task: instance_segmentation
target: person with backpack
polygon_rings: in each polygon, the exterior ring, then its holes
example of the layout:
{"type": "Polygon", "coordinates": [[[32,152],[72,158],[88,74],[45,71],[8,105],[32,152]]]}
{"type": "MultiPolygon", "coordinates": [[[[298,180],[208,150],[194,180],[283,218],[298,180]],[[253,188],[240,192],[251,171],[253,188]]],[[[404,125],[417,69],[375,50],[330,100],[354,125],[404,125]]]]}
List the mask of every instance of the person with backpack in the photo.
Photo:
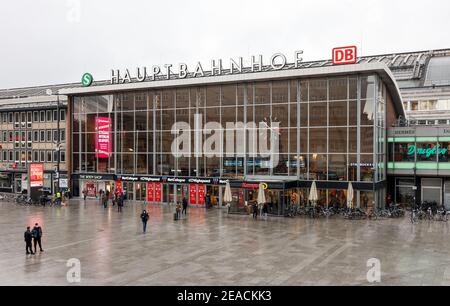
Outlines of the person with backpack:
{"type": "Polygon", "coordinates": [[[43,234],[42,232],[42,228],[36,223],[31,233],[32,233],[33,240],[34,244],[34,251],[36,254],[37,250],[36,248],[39,244],[40,252],[44,252],[44,250],[42,248],[41,239],[43,234]]]}
{"type": "Polygon", "coordinates": [[[149,219],[149,215],[146,210],[143,210],[143,211],[140,216],[143,224],[143,233],[146,233],[147,223],[149,219]]]}

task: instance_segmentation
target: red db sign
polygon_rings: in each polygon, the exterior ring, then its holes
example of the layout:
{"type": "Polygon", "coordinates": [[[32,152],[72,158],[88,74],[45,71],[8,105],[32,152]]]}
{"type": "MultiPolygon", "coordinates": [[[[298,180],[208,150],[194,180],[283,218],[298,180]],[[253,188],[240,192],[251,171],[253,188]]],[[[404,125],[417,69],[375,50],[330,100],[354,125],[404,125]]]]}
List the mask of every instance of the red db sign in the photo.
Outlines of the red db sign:
{"type": "Polygon", "coordinates": [[[357,60],[357,47],[355,46],[350,46],[346,47],[334,48],[332,51],[332,59],[333,65],[351,64],[355,64],[357,60]]]}

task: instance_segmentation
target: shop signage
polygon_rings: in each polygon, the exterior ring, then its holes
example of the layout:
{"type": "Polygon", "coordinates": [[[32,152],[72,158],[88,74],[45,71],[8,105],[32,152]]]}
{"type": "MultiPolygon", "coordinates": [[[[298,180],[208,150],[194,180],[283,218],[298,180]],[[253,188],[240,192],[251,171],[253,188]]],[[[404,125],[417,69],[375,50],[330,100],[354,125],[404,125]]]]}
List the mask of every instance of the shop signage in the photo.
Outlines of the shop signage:
{"type": "Polygon", "coordinates": [[[414,129],[393,129],[393,135],[396,136],[403,136],[407,135],[408,136],[414,136],[416,132],[416,130],[414,129]]]}
{"type": "MultiPolygon", "coordinates": [[[[104,180],[114,180],[114,175],[110,174],[102,175],[96,175],[80,174],[79,177],[80,179],[87,180],[93,180],[97,181],[104,180]]],[[[75,174],[74,176],[76,176],[75,174]]]]}
{"type": "Polygon", "coordinates": [[[29,169],[29,173],[30,187],[43,187],[44,180],[43,179],[44,169],[44,165],[42,164],[30,164],[29,169]]]}
{"type": "Polygon", "coordinates": [[[281,53],[276,53],[271,56],[269,61],[264,63],[262,55],[256,56],[251,56],[249,59],[250,66],[244,67],[244,61],[242,57],[235,58],[230,59],[228,67],[224,67],[224,62],[220,59],[210,61],[209,71],[205,72],[205,67],[199,61],[193,68],[184,63],[179,63],[178,65],[168,64],[161,66],[156,65],[149,67],[138,67],[133,70],[127,69],[121,70],[112,68],[110,80],[111,84],[119,84],[148,81],[192,78],[199,77],[203,77],[208,75],[213,76],[219,76],[225,74],[239,74],[249,72],[260,72],[268,70],[275,71],[284,69],[288,65],[292,66],[297,69],[303,61],[302,55],[304,51],[294,51],[293,62],[289,64],[287,56],[281,53]]]}
{"type": "Polygon", "coordinates": [[[220,185],[225,185],[230,180],[219,178],[201,178],[179,177],[169,177],[165,176],[159,177],[154,176],[150,177],[146,176],[137,176],[117,175],[116,177],[118,181],[140,182],[160,182],[164,183],[185,184],[197,184],[220,185]]]}
{"type": "Polygon", "coordinates": [[[147,190],[147,194],[148,192],[147,198],[148,202],[154,202],[154,183],[148,183],[147,190]]]}
{"type": "Polygon", "coordinates": [[[68,188],[68,179],[66,178],[60,178],[59,181],[59,187],[62,188],[68,188]]]}
{"type": "Polygon", "coordinates": [[[431,148],[416,148],[416,145],[409,145],[407,155],[411,156],[417,153],[418,156],[425,156],[428,158],[431,156],[435,156],[436,154],[440,155],[444,155],[448,152],[448,148],[441,148],[441,147],[440,143],[438,145],[431,148]]]}
{"type": "Polygon", "coordinates": [[[107,117],[95,117],[95,156],[100,159],[109,158],[111,154],[112,148],[112,122],[111,118],[107,117]]]}
{"type": "Polygon", "coordinates": [[[242,183],[241,186],[241,188],[250,189],[259,189],[259,184],[251,183],[242,183]]]}
{"type": "Polygon", "coordinates": [[[354,64],[357,62],[357,47],[355,46],[347,46],[349,47],[344,47],[334,48],[332,51],[332,61],[333,65],[354,64]]]}

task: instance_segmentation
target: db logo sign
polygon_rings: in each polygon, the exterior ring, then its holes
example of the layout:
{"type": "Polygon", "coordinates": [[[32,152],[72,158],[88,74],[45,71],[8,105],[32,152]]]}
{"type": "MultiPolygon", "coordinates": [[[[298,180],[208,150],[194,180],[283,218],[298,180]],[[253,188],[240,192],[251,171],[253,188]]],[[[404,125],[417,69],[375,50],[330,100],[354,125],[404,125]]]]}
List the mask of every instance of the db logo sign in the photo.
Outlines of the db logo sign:
{"type": "Polygon", "coordinates": [[[346,47],[334,48],[332,51],[332,61],[333,65],[351,64],[355,64],[357,60],[357,47],[355,46],[348,46],[350,47],[346,47]]]}

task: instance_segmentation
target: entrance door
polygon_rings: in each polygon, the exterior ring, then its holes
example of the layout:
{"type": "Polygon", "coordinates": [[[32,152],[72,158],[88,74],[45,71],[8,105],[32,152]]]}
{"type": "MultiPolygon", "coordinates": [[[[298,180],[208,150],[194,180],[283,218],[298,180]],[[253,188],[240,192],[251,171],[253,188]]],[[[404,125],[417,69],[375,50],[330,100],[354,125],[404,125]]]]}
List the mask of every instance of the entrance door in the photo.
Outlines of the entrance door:
{"type": "Polygon", "coordinates": [[[434,178],[423,178],[422,181],[422,201],[435,202],[440,206],[442,205],[442,179],[434,178]]]}
{"type": "Polygon", "coordinates": [[[139,201],[146,201],[147,199],[147,183],[136,183],[136,200],[139,201]]]}

